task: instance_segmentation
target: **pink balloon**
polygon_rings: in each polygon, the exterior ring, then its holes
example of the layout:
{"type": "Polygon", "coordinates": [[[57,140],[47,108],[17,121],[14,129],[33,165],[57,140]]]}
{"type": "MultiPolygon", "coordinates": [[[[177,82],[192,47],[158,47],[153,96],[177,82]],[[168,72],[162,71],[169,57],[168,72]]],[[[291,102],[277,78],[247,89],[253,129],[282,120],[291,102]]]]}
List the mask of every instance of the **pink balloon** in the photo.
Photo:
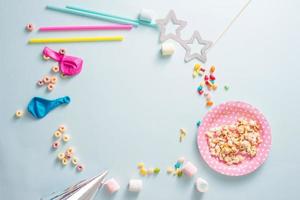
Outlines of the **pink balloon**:
{"type": "Polygon", "coordinates": [[[61,54],[47,47],[45,47],[43,51],[43,55],[51,58],[59,63],[60,70],[63,75],[72,76],[76,75],[80,73],[82,69],[83,61],[81,58],[70,56],[64,55],[66,54],[61,54]]]}

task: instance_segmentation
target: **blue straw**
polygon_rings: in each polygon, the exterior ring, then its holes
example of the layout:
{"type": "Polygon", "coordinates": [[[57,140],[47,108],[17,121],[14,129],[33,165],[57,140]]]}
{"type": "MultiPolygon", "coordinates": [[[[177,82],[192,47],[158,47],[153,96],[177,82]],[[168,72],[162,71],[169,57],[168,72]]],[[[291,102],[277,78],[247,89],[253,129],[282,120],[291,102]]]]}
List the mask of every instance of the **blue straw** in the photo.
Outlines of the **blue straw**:
{"type": "Polygon", "coordinates": [[[86,9],[80,8],[75,6],[71,6],[67,5],[66,8],[69,9],[76,10],[82,12],[93,14],[101,16],[109,17],[122,20],[130,21],[135,23],[139,23],[139,21],[137,20],[135,20],[127,18],[114,15],[110,14],[97,11],[94,11],[86,9]]]}
{"type": "Polygon", "coordinates": [[[129,21],[134,23],[138,23],[138,24],[147,26],[156,28],[158,26],[155,24],[153,24],[146,21],[139,20],[135,20],[127,18],[114,15],[97,11],[87,10],[89,9],[80,8],[76,6],[71,6],[67,5],[66,8],[69,9],[78,11],[91,14],[102,16],[113,18],[121,20],[124,20],[129,21]]]}
{"type": "Polygon", "coordinates": [[[117,18],[110,16],[98,15],[90,13],[80,11],[66,8],[61,8],[54,6],[47,5],[46,8],[50,10],[66,13],[71,14],[88,17],[98,19],[104,20],[116,23],[125,24],[130,24],[132,25],[137,26],[140,24],[137,22],[126,20],[124,19],[126,18],[120,19],[122,18],[117,18]]]}

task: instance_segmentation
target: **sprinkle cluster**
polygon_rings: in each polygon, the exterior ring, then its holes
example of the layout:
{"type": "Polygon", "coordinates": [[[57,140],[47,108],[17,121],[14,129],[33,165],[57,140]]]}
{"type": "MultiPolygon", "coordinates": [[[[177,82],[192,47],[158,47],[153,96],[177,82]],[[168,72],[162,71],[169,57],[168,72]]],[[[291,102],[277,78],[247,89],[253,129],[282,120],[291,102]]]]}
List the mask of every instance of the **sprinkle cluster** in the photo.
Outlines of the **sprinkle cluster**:
{"type": "Polygon", "coordinates": [[[139,162],[137,165],[137,166],[139,170],[140,175],[145,176],[153,174],[159,174],[160,172],[160,168],[156,167],[155,168],[149,167],[151,168],[146,168],[144,163],[143,162],[139,162]]]}
{"type": "Polygon", "coordinates": [[[216,78],[214,74],[216,68],[213,66],[210,67],[209,73],[204,73],[206,72],[205,68],[201,67],[202,66],[198,63],[197,62],[194,66],[193,73],[193,78],[200,77],[198,76],[203,77],[203,79],[200,83],[197,89],[199,95],[204,95],[206,99],[206,106],[209,107],[213,106],[214,103],[213,102],[211,99],[211,95],[209,91],[213,90],[214,92],[218,87],[216,83],[215,84],[216,78]],[[207,91],[203,91],[205,90],[205,85],[207,89],[207,91]]]}

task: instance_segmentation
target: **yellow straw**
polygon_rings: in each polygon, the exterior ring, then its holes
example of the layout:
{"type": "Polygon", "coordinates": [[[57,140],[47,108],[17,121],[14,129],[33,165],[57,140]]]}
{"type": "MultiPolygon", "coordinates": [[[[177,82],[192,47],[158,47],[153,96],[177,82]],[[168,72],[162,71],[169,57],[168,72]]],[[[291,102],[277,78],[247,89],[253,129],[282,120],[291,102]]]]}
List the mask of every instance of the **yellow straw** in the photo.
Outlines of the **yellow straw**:
{"type": "Polygon", "coordinates": [[[121,36],[105,36],[101,37],[82,37],[64,38],[34,38],[29,40],[28,42],[29,44],[40,43],[59,43],[76,42],[92,42],[109,41],[122,41],[123,39],[123,37],[121,36]]]}

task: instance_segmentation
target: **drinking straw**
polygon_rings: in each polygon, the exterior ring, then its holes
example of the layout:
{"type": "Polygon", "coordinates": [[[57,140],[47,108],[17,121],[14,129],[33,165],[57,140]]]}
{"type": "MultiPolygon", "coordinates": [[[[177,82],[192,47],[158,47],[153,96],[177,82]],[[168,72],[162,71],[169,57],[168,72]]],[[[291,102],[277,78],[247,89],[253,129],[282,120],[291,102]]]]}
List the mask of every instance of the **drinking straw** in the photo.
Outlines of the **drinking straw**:
{"type": "Polygon", "coordinates": [[[34,38],[29,40],[28,42],[29,44],[42,43],[59,43],[76,42],[94,42],[111,41],[122,41],[123,39],[123,37],[121,36],[104,36],[100,37],[81,37],[63,38],[34,38]]]}
{"type": "Polygon", "coordinates": [[[110,17],[116,19],[129,21],[135,23],[140,23],[138,22],[140,21],[131,19],[123,17],[122,17],[115,15],[101,12],[97,11],[94,11],[86,9],[80,8],[75,6],[71,6],[67,5],[65,8],[74,10],[87,13],[93,14],[101,16],[110,17]]]}
{"type": "Polygon", "coordinates": [[[39,31],[45,32],[50,31],[69,31],[86,30],[128,30],[132,29],[132,25],[121,25],[115,24],[117,25],[96,25],[78,26],[55,26],[41,27],[40,26],[39,31]]]}
{"type": "Polygon", "coordinates": [[[146,22],[139,20],[135,20],[123,17],[122,17],[115,15],[110,14],[97,11],[87,10],[89,9],[80,8],[75,6],[71,6],[67,5],[66,8],[69,9],[78,11],[86,13],[93,14],[101,16],[109,17],[117,19],[124,20],[140,24],[141,25],[149,26],[151,27],[155,27],[153,28],[157,27],[157,25],[152,23],[146,22]]]}
{"type": "Polygon", "coordinates": [[[117,23],[124,24],[130,24],[136,26],[140,25],[138,24],[140,23],[128,20],[112,17],[108,16],[92,14],[92,13],[83,12],[76,10],[65,8],[60,8],[55,6],[47,5],[46,8],[47,9],[55,11],[60,12],[71,14],[88,17],[98,19],[104,20],[117,23]]]}

